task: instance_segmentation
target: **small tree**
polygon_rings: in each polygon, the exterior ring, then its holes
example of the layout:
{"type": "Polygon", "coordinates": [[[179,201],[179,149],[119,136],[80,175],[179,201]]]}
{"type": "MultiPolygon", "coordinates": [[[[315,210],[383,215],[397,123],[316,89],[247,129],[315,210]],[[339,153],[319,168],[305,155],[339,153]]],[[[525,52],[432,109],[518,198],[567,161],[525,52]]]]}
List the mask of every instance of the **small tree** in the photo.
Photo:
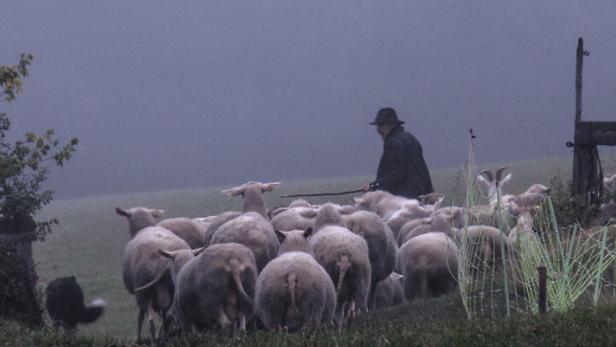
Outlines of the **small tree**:
{"type": "MultiPolygon", "coordinates": [[[[27,132],[24,139],[12,143],[6,138],[12,124],[6,113],[0,112],[0,316],[15,318],[33,325],[42,325],[42,314],[35,288],[36,275],[34,271],[31,249],[31,241],[35,239],[41,241],[51,232],[51,227],[59,222],[54,219],[36,222],[34,218],[43,206],[49,204],[53,197],[53,191],[42,189],[42,184],[47,178],[48,170],[45,164],[50,161],[58,166],[62,166],[64,162],[70,158],[79,140],[73,138],[63,145],[55,137],[54,130],[50,129],[39,135],[27,132]]],[[[22,79],[28,75],[28,68],[34,56],[22,54],[18,64],[11,66],[0,66],[0,102],[13,102],[22,89],[22,79]]]]}

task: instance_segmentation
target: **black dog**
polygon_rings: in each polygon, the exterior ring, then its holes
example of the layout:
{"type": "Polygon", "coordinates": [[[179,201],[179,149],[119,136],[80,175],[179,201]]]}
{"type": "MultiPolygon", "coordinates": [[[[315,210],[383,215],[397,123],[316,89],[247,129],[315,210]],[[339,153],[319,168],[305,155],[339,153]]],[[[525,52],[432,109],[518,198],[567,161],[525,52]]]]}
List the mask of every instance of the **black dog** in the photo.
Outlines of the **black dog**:
{"type": "Polygon", "coordinates": [[[86,307],[84,304],[84,296],[81,288],[77,282],[74,276],[58,278],[49,283],[46,290],[46,305],[48,313],[55,327],[62,327],[67,330],[74,330],[79,323],[91,323],[95,321],[102,315],[105,305],[105,301],[101,299],[94,300],[90,306],[86,307]]]}

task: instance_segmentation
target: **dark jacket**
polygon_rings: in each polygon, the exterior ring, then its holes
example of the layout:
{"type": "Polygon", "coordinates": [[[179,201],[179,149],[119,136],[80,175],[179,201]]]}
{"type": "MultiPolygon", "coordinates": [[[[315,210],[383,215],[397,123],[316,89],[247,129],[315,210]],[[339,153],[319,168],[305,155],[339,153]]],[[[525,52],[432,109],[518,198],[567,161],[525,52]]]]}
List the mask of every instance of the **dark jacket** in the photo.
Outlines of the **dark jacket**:
{"type": "Polygon", "coordinates": [[[395,195],[411,198],[416,198],[421,195],[433,192],[432,181],[427,166],[423,157],[423,151],[421,146],[417,139],[400,125],[394,127],[384,140],[384,149],[377,172],[377,179],[369,186],[374,190],[383,190],[391,193],[395,195]]]}

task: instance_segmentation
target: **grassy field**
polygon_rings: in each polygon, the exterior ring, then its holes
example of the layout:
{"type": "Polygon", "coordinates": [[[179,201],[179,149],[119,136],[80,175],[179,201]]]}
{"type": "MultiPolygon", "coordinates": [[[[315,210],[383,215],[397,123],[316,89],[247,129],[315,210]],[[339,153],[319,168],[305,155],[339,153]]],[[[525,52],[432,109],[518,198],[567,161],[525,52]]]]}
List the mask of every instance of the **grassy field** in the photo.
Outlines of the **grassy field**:
{"type": "MultiPolygon", "coordinates": [[[[95,324],[80,328],[80,334],[98,336],[115,336],[131,340],[136,331],[136,308],[133,298],[124,288],[121,277],[121,263],[124,246],[128,240],[128,222],[114,212],[115,207],[147,206],[165,209],[167,217],[185,216],[190,217],[201,217],[229,210],[239,210],[241,206],[240,198],[232,199],[219,192],[226,187],[214,187],[185,190],[152,192],[135,194],[115,195],[55,201],[42,212],[40,218],[56,217],[61,222],[45,242],[35,243],[34,252],[41,289],[55,277],[75,275],[83,288],[88,301],[98,297],[108,300],[109,304],[105,315],[95,324]]],[[[547,185],[554,176],[560,176],[564,182],[570,178],[571,164],[570,159],[546,159],[525,162],[505,163],[513,174],[511,184],[504,190],[514,193],[523,192],[531,183],[542,183],[547,185]]],[[[268,206],[286,205],[289,201],[278,197],[283,194],[352,190],[362,187],[371,177],[344,178],[283,183],[279,189],[266,195],[268,206]]],[[[436,170],[432,173],[435,189],[452,197],[463,193],[463,177],[460,168],[436,170]]],[[[327,201],[346,202],[353,196],[348,195],[340,197],[312,199],[313,204],[327,201]]],[[[420,315],[413,315],[407,319],[422,319],[420,315]]],[[[453,313],[449,319],[460,318],[453,313]]],[[[491,168],[502,164],[493,164],[491,168]]]]}

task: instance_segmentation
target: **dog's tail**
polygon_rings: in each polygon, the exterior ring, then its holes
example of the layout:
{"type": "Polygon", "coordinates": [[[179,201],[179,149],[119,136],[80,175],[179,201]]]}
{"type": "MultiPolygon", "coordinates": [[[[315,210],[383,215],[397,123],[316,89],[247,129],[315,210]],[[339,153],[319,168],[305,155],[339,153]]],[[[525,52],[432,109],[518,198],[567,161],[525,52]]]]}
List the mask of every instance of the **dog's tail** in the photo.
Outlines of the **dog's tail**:
{"type": "Polygon", "coordinates": [[[78,323],[91,323],[95,321],[100,318],[104,311],[106,305],[106,301],[102,299],[96,299],[88,306],[83,308],[80,313],[78,317],[78,323]]]}

